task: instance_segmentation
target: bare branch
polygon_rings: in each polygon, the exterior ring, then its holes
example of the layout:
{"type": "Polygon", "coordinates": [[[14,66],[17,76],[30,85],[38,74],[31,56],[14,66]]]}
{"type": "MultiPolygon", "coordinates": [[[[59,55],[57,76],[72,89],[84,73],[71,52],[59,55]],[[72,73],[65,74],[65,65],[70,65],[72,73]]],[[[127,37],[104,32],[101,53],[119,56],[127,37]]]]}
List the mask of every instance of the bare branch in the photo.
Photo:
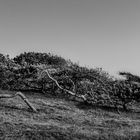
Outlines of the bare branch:
{"type": "Polygon", "coordinates": [[[57,87],[66,92],[73,96],[75,96],[82,99],[82,100],[87,101],[86,97],[84,96],[86,95],[78,95],[75,93],[69,90],[65,89],[59,85],[59,84],[56,79],[53,78],[49,73],[47,69],[46,69],[42,71],[40,75],[40,76],[44,74],[45,72],[49,78],[53,81],[54,81],[57,86],[57,87]]]}
{"type": "Polygon", "coordinates": [[[9,95],[5,94],[0,95],[0,98],[13,98],[17,96],[20,96],[22,98],[20,99],[24,99],[23,100],[29,107],[29,108],[35,112],[37,112],[37,111],[29,101],[25,96],[25,95],[22,94],[24,93],[18,92],[17,93],[13,95],[9,95]]]}

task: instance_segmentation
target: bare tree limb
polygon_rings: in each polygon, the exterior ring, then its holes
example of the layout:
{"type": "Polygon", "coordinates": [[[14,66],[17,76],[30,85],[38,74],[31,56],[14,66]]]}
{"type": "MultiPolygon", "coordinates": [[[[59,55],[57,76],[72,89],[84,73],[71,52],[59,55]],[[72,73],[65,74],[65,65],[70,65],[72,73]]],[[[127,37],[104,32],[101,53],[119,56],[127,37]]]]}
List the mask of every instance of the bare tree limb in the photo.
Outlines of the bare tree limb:
{"type": "Polygon", "coordinates": [[[0,98],[13,98],[17,96],[18,96],[22,97],[20,98],[23,99],[23,100],[29,107],[33,112],[37,112],[36,108],[33,107],[33,106],[25,96],[25,95],[22,94],[24,93],[18,92],[17,93],[13,95],[3,94],[0,95],[0,98]]]}
{"type": "MultiPolygon", "coordinates": [[[[73,96],[80,98],[84,101],[88,102],[87,97],[86,99],[86,95],[78,95],[76,94],[74,88],[75,90],[75,85],[73,81],[71,80],[74,86],[73,91],[73,92],[64,88],[60,86],[57,80],[52,77],[47,69],[44,70],[40,69],[38,70],[42,70],[39,75],[39,79],[40,77],[41,79],[42,75],[47,74],[48,78],[49,78],[53,81],[54,81],[57,86],[57,87],[66,92],[73,96]]],[[[104,82],[96,77],[90,75],[90,77],[91,77],[97,80],[102,84],[102,88],[105,93],[106,93],[106,97],[108,97],[108,98],[112,104],[113,104],[112,100],[107,92],[109,91],[106,91],[105,87],[104,89],[103,86],[107,87],[106,86],[110,89],[112,87],[109,85],[104,84],[104,82]]]]}
{"type": "Polygon", "coordinates": [[[65,89],[59,85],[59,84],[56,79],[53,78],[49,73],[47,69],[46,69],[42,71],[40,75],[40,78],[42,74],[43,76],[43,73],[46,73],[49,78],[53,81],[54,81],[57,86],[57,87],[66,92],[73,96],[80,98],[85,101],[87,101],[86,97],[84,96],[86,95],[78,95],[75,93],[69,90],[65,89]]]}

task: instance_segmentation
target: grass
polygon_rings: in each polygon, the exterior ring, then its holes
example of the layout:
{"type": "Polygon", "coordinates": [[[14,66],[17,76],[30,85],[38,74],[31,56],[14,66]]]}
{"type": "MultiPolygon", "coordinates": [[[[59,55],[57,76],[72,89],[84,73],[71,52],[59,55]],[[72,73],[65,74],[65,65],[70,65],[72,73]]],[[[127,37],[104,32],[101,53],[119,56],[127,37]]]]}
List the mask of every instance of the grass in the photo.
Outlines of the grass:
{"type": "MultiPolygon", "coordinates": [[[[86,106],[82,105],[77,102],[69,101],[63,99],[57,98],[45,97],[36,93],[32,94],[28,93],[28,94],[25,93],[28,98],[34,105],[38,111],[38,113],[32,113],[23,101],[18,97],[11,99],[0,99],[0,140],[129,140],[139,140],[140,136],[140,115],[138,106],[136,112],[128,111],[130,112],[124,112],[122,111],[120,115],[114,110],[102,108],[86,106]]],[[[4,93],[10,93],[7,91],[1,91],[4,93]]]]}

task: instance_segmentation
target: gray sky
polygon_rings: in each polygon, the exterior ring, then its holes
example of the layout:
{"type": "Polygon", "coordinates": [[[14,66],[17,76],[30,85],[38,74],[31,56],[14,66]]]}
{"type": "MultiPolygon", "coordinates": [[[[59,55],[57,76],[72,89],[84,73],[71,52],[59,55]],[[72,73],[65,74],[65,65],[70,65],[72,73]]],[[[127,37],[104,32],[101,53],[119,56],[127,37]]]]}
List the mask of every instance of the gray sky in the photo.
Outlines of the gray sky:
{"type": "Polygon", "coordinates": [[[140,75],[140,62],[139,64],[140,56],[140,0],[0,0],[0,53],[8,54],[12,57],[26,51],[51,52],[62,56],[71,60],[90,67],[101,67],[107,71],[111,74],[115,74],[119,71],[128,71],[140,75]]]}

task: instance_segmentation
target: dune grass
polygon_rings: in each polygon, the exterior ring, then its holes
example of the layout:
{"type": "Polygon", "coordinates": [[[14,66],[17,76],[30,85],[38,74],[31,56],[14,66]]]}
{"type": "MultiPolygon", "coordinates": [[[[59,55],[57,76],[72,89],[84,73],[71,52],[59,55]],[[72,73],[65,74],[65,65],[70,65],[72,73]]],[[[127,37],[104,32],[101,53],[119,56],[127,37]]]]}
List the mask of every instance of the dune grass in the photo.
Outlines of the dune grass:
{"type": "MultiPolygon", "coordinates": [[[[44,97],[37,93],[32,94],[30,93],[25,93],[27,97],[33,104],[36,108],[39,113],[33,113],[19,97],[11,99],[0,99],[0,139],[9,140],[9,139],[18,140],[92,140],[119,140],[130,139],[138,140],[140,136],[140,121],[139,110],[135,111],[135,106],[132,111],[126,112],[121,111],[121,114],[118,114],[115,110],[96,107],[92,107],[85,105],[80,105],[80,103],[57,98],[44,97]]],[[[3,93],[11,93],[8,91],[3,91],[3,93]]]]}

